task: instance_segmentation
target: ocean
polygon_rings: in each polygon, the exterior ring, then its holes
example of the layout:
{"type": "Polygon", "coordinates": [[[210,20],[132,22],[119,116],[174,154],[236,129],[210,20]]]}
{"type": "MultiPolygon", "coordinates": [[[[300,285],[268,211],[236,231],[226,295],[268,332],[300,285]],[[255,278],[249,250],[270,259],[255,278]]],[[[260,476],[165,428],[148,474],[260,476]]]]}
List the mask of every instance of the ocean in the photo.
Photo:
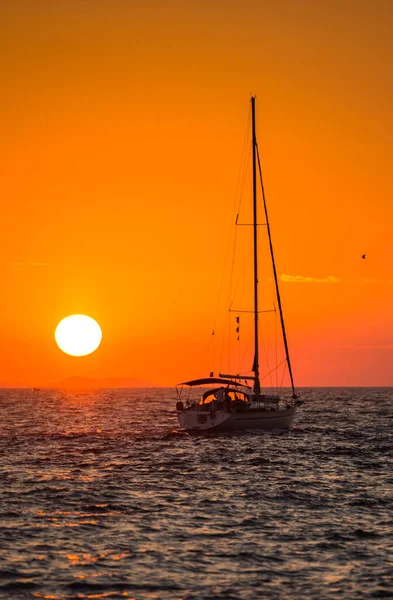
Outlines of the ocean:
{"type": "Polygon", "coordinates": [[[29,598],[74,599],[95,598],[251,600],[270,599],[393,598],[393,388],[319,388],[298,390],[304,401],[291,431],[247,432],[193,438],[178,431],[174,389],[50,390],[0,390],[0,598],[29,598]]]}

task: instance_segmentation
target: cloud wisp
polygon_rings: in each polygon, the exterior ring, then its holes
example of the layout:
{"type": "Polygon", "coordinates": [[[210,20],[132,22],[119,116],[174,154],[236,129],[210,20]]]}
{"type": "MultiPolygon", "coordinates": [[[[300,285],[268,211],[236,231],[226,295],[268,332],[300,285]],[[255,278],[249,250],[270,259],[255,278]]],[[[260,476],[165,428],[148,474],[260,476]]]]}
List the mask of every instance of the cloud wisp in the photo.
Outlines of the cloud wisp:
{"type": "Polygon", "coordinates": [[[326,277],[318,278],[308,276],[296,275],[282,274],[280,277],[281,281],[288,283],[323,283],[327,284],[332,283],[340,283],[341,279],[330,275],[326,277]]]}
{"type": "Polygon", "coordinates": [[[317,283],[328,284],[345,283],[351,285],[393,285],[393,280],[382,280],[375,278],[368,278],[354,279],[348,278],[344,280],[338,277],[330,275],[325,277],[314,277],[308,276],[298,275],[280,274],[280,280],[284,283],[317,283]]]}

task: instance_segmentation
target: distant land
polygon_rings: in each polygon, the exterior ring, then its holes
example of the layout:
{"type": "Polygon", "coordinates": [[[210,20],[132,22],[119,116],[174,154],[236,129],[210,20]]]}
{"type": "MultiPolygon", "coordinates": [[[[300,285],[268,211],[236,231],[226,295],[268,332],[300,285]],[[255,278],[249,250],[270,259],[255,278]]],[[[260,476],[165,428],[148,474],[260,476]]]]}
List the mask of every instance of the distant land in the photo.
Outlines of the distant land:
{"type": "Polygon", "coordinates": [[[160,387],[159,385],[149,382],[134,378],[120,377],[122,378],[94,378],[79,376],[73,376],[62,380],[59,382],[53,384],[52,388],[83,388],[87,389],[98,388],[125,388],[148,387],[160,387]]]}
{"type": "MultiPolygon", "coordinates": [[[[169,387],[146,381],[135,378],[119,377],[121,378],[94,378],[79,376],[71,376],[60,381],[47,384],[37,382],[36,387],[38,389],[49,389],[53,388],[72,389],[89,389],[112,388],[150,388],[169,387]]],[[[0,382],[0,389],[33,389],[34,385],[18,385],[0,382]]]]}

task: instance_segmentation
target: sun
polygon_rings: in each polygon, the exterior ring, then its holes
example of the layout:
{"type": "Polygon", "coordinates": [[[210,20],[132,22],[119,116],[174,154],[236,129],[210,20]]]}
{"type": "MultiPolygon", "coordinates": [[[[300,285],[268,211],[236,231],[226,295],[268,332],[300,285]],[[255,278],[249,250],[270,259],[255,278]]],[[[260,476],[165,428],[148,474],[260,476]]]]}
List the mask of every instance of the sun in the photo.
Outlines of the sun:
{"type": "Polygon", "coordinates": [[[99,347],[102,337],[102,332],[98,323],[92,318],[88,316],[79,314],[75,314],[62,319],[57,326],[55,332],[55,339],[58,346],[63,352],[72,356],[84,356],[92,353],[99,347]]]}

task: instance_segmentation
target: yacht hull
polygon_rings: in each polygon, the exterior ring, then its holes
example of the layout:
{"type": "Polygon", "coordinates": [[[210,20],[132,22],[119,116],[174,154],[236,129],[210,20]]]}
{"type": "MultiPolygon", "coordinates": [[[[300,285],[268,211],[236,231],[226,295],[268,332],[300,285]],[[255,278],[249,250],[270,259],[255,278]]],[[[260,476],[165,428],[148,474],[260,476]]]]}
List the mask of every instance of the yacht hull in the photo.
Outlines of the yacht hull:
{"type": "Polygon", "coordinates": [[[208,414],[193,410],[185,410],[178,413],[179,425],[191,434],[253,430],[289,429],[292,425],[296,414],[296,407],[292,407],[287,409],[277,410],[252,410],[236,413],[222,413],[208,414]]]}

